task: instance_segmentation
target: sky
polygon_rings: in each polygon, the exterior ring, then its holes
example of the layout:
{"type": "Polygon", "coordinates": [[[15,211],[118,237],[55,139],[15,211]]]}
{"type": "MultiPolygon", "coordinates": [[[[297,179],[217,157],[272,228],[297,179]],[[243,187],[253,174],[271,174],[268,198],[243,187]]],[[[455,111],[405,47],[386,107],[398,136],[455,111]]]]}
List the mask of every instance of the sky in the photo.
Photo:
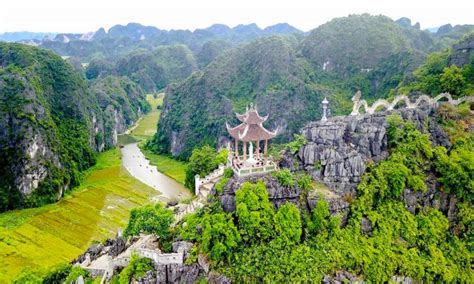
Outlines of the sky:
{"type": "Polygon", "coordinates": [[[84,33],[103,27],[107,30],[114,25],[135,22],[164,29],[189,29],[204,28],[216,23],[226,24],[232,27],[238,24],[255,23],[262,28],[278,23],[286,22],[304,31],[308,31],[336,17],[365,13],[376,15],[383,14],[395,20],[401,17],[409,17],[413,23],[420,22],[422,29],[439,26],[447,23],[456,24],[474,24],[474,0],[431,0],[398,0],[394,1],[378,0],[278,0],[119,0],[109,0],[1,0],[0,11],[0,33],[16,31],[84,33]]]}

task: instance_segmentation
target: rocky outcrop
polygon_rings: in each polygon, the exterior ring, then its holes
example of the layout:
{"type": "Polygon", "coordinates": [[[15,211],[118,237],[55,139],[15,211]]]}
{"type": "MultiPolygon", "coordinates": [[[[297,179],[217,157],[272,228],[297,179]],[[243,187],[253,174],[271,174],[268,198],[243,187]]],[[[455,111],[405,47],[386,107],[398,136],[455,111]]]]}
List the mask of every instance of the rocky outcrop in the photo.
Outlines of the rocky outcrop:
{"type": "Polygon", "coordinates": [[[297,186],[291,187],[286,187],[281,185],[276,178],[270,175],[262,175],[258,176],[240,177],[233,176],[224,187],[223,193],[217,193],[214,187],[211,193],[217,196],[220,201],[225,212],[232,212],[236,210],[235,197],[235,192],[241,188],[242,184],[248,181],[254,183],[255,183],[261,180],[266,184],[270,202],[272,202],[276,210],[287,202],[293,203],[301,208],[300,199],[301,190],[297,186]]]}
{"type": "Polygon", "coordinates": [[[427,107],[419,109],[402,109],[389,112],[383,112],[367,115],[333,117],[326,121],[311,122],[300,131],[307,139],[308,143],[302,147],[296,155],[297,161],[301,161],[299,167],[303,168],[310,173],[313,178],[323,182],[337,193],[343,195],[347,193],[353,193],[366,167],[366,163],[370,161],[377,162],[388,157],[387,132],[388,125],[386,121],[387,116],[394,113],[398,113],[405,119],[412,121],[421,132],[429,133],[434,145],[450,146],[447,135],[437,123],[434,117],[435,113],[435,107],[427,107]]]}
{"type": "Polygon", "coordinates": [[[473,58],[472,56],[474,53],[474,35],[470,35],[462,40],[458,43],[453,45],[452,52],[449,58],[449,65],[455,65],[459,67],[470,64],[474,64],[473,58]]]}

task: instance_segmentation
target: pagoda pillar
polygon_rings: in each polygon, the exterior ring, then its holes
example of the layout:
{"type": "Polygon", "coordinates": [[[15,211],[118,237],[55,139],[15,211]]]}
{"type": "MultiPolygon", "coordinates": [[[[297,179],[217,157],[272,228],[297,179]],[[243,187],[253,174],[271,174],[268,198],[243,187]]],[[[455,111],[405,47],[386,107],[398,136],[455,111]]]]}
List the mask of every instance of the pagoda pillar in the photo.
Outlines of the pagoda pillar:
{"type": "Polygon", "coordinates": [[[238,141],[237,139],[234,139],[234,145],[235,143],[234,148],[234,153],[236,156],[238,160],[239,155],[238,142],[238,141]]]}
{"type": "Polygon", "coordinates": [[[247,160],[247,142],[243,141],[243,159],[244,161],[247,160]]]}
{"type": "Polygon", "coordinates": [[[256,155],[257,159],[260,159],[260,140],[257,140],[256,143],[256,155]]]}
{"type": "Polygon", "coordinates": [[[267,157],[268,155],[268,139],[265,140],[264,149],[264,156],[267,157]]]}

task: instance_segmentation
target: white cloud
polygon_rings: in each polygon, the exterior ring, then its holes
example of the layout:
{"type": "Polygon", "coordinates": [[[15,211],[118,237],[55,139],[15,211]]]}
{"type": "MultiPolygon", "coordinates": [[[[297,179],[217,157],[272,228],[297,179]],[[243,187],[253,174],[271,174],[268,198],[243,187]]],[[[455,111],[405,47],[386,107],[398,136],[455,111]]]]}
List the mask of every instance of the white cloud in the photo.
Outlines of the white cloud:
{"type": "Polygon", "coordinates": [[[96,30],[100,27],[109,28],[116,24],[125,24],[131,22],[136,22],[165,29],[189,29],[204,28],[214,23],[222,23],[232,26],[239,24],[257,23],[261,28],[281,22],[286,22],[303,30],[309,30],[333,18],[362,13],[381,14],[397,19],[403,16],[410,18],[413,23],[420,22],[423,28],[438,26],[446,23],[457,24],[474,24],[474,1],[461,0],[441,1],[427,1],[405,0],[392,1],[374,0],[327,0],[323,1],[313,0],[291,0],[287,1],[275,0],[170,0],[166,1],[148,0],[121,0],[111,1],[89,0],[64,1],[54,0],[3,0],[0,6],[0,32],[11,31],[75,32],[84,32],[96,30]]]}

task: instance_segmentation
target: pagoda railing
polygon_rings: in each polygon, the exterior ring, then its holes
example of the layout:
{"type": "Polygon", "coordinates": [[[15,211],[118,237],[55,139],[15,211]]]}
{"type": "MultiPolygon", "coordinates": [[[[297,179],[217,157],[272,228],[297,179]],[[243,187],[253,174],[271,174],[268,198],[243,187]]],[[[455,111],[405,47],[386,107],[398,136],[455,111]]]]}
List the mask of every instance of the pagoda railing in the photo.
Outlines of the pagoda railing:
{"type": "Polygon", "coordinates": [[[235,174],[239,176],[245,176],[257,174],[264,174],[272,172],[277,170],[278,168],[276,164],[272,160],[268,158],[258,159],[258,160],[257,164],[251,165],[246,165],[243,161],[243,156],[239,156],[239,159],[233,163],[232,164],[232,168],[235,174]]]}

